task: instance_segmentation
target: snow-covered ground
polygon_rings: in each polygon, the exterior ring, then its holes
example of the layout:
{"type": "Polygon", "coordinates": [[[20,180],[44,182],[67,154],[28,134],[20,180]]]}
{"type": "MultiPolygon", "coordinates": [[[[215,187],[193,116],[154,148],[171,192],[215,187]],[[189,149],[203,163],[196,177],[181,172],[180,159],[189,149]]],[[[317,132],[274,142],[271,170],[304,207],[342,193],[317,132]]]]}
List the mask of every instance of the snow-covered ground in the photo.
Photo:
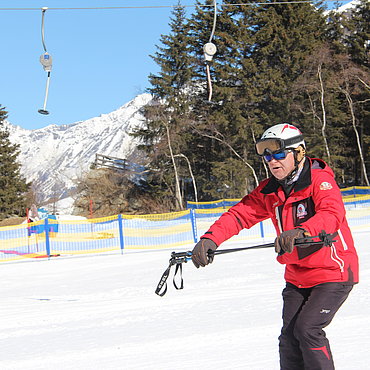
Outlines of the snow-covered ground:
{"type": "MultiPolygon", "coordinates": [[[[198,270],[190,263],[184,265],[184,290],[175,290],[170,275],[167,294],[162,298],[154,294],[157,283],[168,264],[171,250],[136,252],[127,250],[124,254],[66,257],[28,262],[6,263],[0,265],[0,369],[5,370],[15,369],[56,370],[146,369],[163,370],[183,369],[222,370],[227,369],[278,370],[278,338],[281,322],[283,267],[276,263],[273,249],[259,249],[217,256],[213,264],[198,270]]],[[[337,370],[369,370],[370,326],[370,264],[369,231],[354,234],[361,261],[361,280],[326,331],[330,340],[337,370]]]]}

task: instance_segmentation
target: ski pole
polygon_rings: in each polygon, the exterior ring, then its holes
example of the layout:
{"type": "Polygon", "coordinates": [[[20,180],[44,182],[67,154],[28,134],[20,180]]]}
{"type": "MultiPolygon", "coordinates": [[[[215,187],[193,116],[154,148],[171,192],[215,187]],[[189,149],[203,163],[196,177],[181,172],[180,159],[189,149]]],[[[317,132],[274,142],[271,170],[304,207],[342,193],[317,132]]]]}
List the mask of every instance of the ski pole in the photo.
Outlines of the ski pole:
{"type": "MultiPolygon", "coordinates": [[[[155,293],[161,297],[165,295],[167,291],[167,281],[172,266],[176,265],[173,281],[174,286],[178,290],[183,289],[182,267],[182,263],[186,263],[192,259],[192,251],[187,251],[185,252],[172,252],[168,267],[163,274],[156,288],[155,293]],[[180,275],[180,286],[176,285],[175,279],[178,272],[180,275]]],[[[324,230],[316,236],[312,236],[296,239],[294,245],[302,248],[306,248],[313,245],[325,246],[329,246],[337,240],[334,240],[338,233],[327,234],[324,230]],[[320,240],[313,240],[318,239],[320,240]]],[[[247,250],[256,249],[269,248],[274,247],[274,242],[260,245],[244,247],[218,250],[212,251],[208,251],[208,255],[211,256],[230,253],[247,250]]],[[[279,255],[285,254],[283,252],[279,255]]]]}
{"type": "MultiPolygon", "coordinates": [[[[337,233],[327,234],[324,230],[316,236],[310,236],[296,239],[294,245],[302,248],[306,248],[313,245],[318,245],[327,246],[331,244],[337,240],[333,240],[337,235],[337,233]],[[318,237],[319,241],[315,241],[318,237]]],[[[214,255],[230,253],[240,251],[252,249],[256,249],[269,248],[274,247],[274,243],[268,243],[266,244],[246,247],[217,250],[208,252],[209,255],[214,255]]]]}

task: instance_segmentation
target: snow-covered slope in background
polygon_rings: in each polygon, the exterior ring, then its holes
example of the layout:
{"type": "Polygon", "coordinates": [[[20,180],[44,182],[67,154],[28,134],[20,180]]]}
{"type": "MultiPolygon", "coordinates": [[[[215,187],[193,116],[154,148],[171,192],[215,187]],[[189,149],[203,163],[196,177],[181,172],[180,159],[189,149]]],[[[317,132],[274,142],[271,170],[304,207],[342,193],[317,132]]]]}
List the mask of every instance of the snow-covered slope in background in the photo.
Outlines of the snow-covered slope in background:
{"type": "Polygon", "coordinates": [[[140,125],[144,119],[139,110],[151,100],[151,94],[142,94],[112,113],[106,114],[88,120],[60,126],[51,125],[41,129],[27,130],[7,122],[5,123],[9,130],[11,142],[19,144],[21,153],[18,158],[22,166],[22,173],[28,181],[32,181],[35,186],[39,198],[44,201],[53,198],[65,198],[74,186],[74,180],[89,170],[90,164],[95,161],[95,153],[114,156],[121,158],[127,158],[135,148],[135,140],[129,134],[133,127],[140,125]]]}

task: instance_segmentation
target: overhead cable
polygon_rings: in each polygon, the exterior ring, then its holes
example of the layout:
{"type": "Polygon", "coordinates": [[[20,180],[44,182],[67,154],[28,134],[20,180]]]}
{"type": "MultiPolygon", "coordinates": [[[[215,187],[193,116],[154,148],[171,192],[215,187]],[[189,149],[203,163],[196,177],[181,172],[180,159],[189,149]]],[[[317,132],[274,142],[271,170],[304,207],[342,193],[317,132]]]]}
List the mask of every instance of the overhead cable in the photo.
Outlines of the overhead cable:
{"type": "MultiPolygon", "coordinates": [[[[164,5],[136,6],[116,6],[94,7],[58,7],[48,8],[48,10],[108,10],[131,9],[151,9],[172,8],[176,8],[180,7],[185,8],[192,8],[200,6],[195,4],[193,5],[164,5]]],[[[289,1],[267,2],[236,3],[222,4],[218,5],[221,7],[242,6],[267,5],[276,5],[287,4],[285,5],[294,4],[312,4],[316,1],[308,0],[297,0],[295,1],[289,1]]],[[[0,11],[39,11],[39,8],[0,8],[0,11]]],[[[206,5],[201,5],[201,7],[215,7],[212,5],[204,4],[206,5]]],[[[332,2],[337,2],[337,0],[326,0],[327,3],[332,2]]]]}

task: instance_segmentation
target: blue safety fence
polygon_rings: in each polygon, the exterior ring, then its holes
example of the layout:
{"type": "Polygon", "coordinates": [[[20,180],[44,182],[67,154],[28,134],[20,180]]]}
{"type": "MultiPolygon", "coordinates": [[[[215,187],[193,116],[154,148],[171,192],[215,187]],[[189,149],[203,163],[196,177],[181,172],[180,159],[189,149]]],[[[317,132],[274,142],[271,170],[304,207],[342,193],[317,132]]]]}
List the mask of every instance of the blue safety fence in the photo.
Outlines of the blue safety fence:
{"type": "MultiPolygon", "coordinates": [[[[156,249],[185,247],[190,248],[226,210],[222,207],[210,209],[193,209],[180,212],[149,215],[116,215],[103,218],[74,221],[49,218],[32,223],[14,226],[0,227],[0,262],[29,258],[49,258],[54,256],[80,254],[97,253],[112,251],[122,252],[126,249],[156,249]]],[[[239,242],[255,240],[259,242],[272,239],[277,235],[270,219],[266,220],[249,229],[245,229],[231,239],[239,242]]],[[[370,230],[370,208],[362,205],[347,207],[347,217],[350,227],[354,230],[370,230]]]]}
{"type": "Polygon", "coordinates": [[[342,196],[346,197],[348,196],[355,197],[353,198],[365,195],[370,195],[370,187],[366,186],[352,186],[354,187],[349,187],[341,189],[342,196]]]}
{"type": "Polygon", "coordinates": [[[341,191],[346,208],[346,209],[361,208],[370,206],[370,187],[362,186],[355,186],[353,187],[341,189],[341,191]]]}

